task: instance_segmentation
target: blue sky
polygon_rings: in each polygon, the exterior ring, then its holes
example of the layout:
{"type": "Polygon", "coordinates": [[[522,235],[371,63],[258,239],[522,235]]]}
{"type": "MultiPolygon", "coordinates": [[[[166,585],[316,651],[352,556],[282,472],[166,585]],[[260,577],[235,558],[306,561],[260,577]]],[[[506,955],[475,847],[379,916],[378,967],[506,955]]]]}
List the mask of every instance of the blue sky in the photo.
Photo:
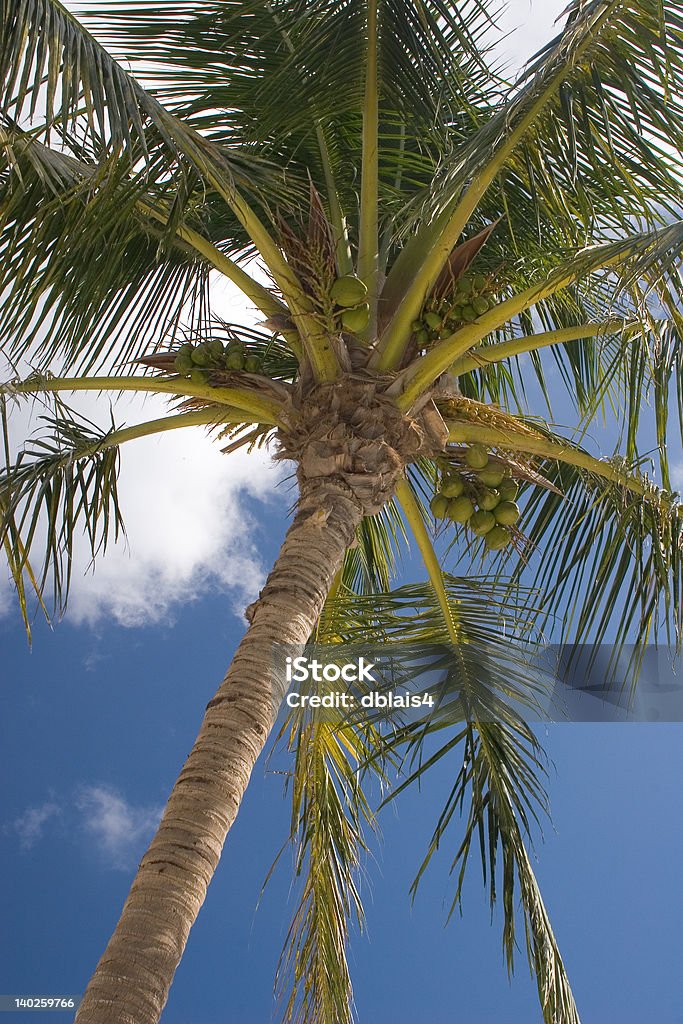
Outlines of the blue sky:
{"type": "MultiPolygon", "coordinates": [[[[31,653],[6,590],[0,584],[0,808],[0,994],[81,993],[114,926],[141,853],[243,629],[236,612],[250,599],[277,550],[291,493],[264,458],[224,460],[198,433],[140,442],[125,452],[122,493],[131,549],[111,551],[94,576],[76,575],[71,613],[52,631],[39,625],[31,653]]],[[[683,894],[678,868],[683,850],[680,780],[683,773],[683,728],[679,725],[568,725],[543,728],[541,737],[554,766],[550,780],[554,822],[537,846],[537,870],[585,1024],[678,1024],[683,1018],[679,960],[683,894]]],[[[456,836],[443,849],[411,907],[408,890],[431,834],[449,779],[445,765],[421,794],[410,792],[382,813],[383,836],[367,866],[368,934],[354,939],[351,964],[361,1024],[534,1024],[541,1021],[535,989],[521,956],[512,986],[506,977],[497,918],[492,925],[475,863],[465,893],[465,916],[445,924],[451,886],[447,871],[456,836]]],[[[288,832],[288,810],[281,779],[261,759],[162,1016],[165,1024],[261,1024],[273,1017],[272,978],[293,906],[289,860],[285,856],[260,901],[261,886],[288,832]]],[[[546,35],[552,12],[564,5],[517,0],[507,22],[526,19],[519,48],[533,49],[546,35]]],[[[118,419],[132,418],[132,406],[120,403],[118,419]]],[[[79,403],[87,415],[109,411],[79,403]]],[[[37,1013],[32,1020],[66,1020],[37,1013]]]]}
{"type": "MultiPolygon", "coordinates": [[[[182,608],[174,624],[161,626],[39,629],[33,652],[28,653],[18,624],[5,619],[0,626],[3,651],[1,764],[3,825],[0,835],[0,859],[3,879],[0,993],[81,991],[113,927],[157,812],[194,738],[202,712],[238,639],[239,623],[215,594],[182,608]]],[[[549,725],[542,738],[555,767],[550,780],[554,825],[538,848],[537,870],[586,1024],[639,1024],[648,1018],[666,1024],[683,1021],[679,965],[682,898],[679,871],[683,842],[680,785],[683,768],[682,729],[676,725],[549,725]]],[[[464,916],[444,927],[450,889],[447,870],[454,837],[430,872],[412,909],[407,891],[431,832],[448,780],[446,770],[431,777],[428,791],[410,793],[382,814],[383,838],[367,868],[368,934],[353,941],[352,963],[359,1020],[385,1024],[439,1024],[449,1022],[528,1024],[542,1020],[523,959],[510,986],[501,954],[499,921],[492,925],[475,863],[466,892],[464,916]]],[[[256,910],[262,883],[286,835],[288,811],[280,776],[268,772],[261,760],[178,974],[163,1019],[166,1024],[253,1024],[271,1019],[273,973],[291,910],[289,862],[285,856],[256,910]]],[[[264,547],[274,546],[281,521],[266,516],[263,528],[264,547]]]]}

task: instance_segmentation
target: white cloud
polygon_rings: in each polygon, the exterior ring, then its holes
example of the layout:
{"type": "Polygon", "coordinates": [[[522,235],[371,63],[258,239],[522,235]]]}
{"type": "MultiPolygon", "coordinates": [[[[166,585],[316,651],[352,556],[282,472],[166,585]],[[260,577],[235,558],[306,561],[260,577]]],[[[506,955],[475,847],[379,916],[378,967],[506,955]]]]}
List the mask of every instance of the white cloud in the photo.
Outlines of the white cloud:
{"type": "MultiPolygon", "coordinates": [[[[283,470],[275,468],[267,453],[222,455],[217,444],[199,428],[134,441],[122,449],[122,468],[119,491],[128,536],[98,559],[94,572],[88,572],[88,554],[84,546],[76,562],[69,614],[71,622],[93,624],[107,616],[124,625],[138,625],[166,618],[177,603],[194,599],[209,587],[221,586],[229,591],[237,611],[252,600],[263,580],[264,568],[258,552],[257,523],[247,515],[244,505],[245,494],[264,500],[272,497],[283,470]]],[[[143,418],[150,418],[159,414],[148,401],[143,418]]],[[[137,410],[135,416],[125,415],[127,422],[142,418],[137,410]]],[[[120,403],[117,407],[117,422],[123,419],[120,403]]]]}
{"type": "Polygon", "coordinates": [[[29,808],[18,818],[14,820],[6,830],[15,833],[19,838],[22,848],[29,849],[37,843],[42,837],[46,823],[55,817],[61,815],[61,809],[58,804],[52,801],[48,801],[39,806],[29,808]]]}
{"type": "Polygon", "coordinates": [[[140,856],[159,822],[163,806],[136,806],[131,804],[115,789],[104,786],[89,786],[82,790],[77,800],[77,807],[81,814],[81,824],[86,833],[93,839],[97,850],[107,867],[124,870],[130,868],[140,856]]]}
{"type": "Polygon", "coordinates": [[[60,830],[69,835],[81,833],[87,836],[103,867],[116,870],[128,870],[141,856],[158,824],[163,810],[163,805],[136,805],[129,802],[119,790],[109,785],[89,785],[80,787],[70,798],[61,800],[51,799],[40,805],[27,808],[23,814],[4,827],[4,832],[18,837],[21,848],[28,850],[42,840],[49,840],[45,827],[58,819],[69,827],[60,830]]]}
{"type": "MultiPolygon", "coordinates": [[[[276,488],[286,469],[272,462],[268,452],[221,454],[220,443],[213,440],[199,426],[136,440],[121,447],[120,504],[128,534],[99,555],[93,572],[87,539],[77,544],[72,575],[68,622],[93,625],[109,618],[124,626],[136,626],[168,619],[179,605],[217,587],[228,593],[236,615],[257,595],[267,569],[259,554],[258,521],[246,514],[245,496],[267,501],[278,500],[278,511],[283,512],[286,493],[276,488]]],[[[117,427],[160,417],[168,413],[168,404],[162,397],[125,394],[112,404],[117,427]]],[[[45,411],[39,404],[22,401],[10,410],[11,440],[15,453],[30,434],[44,435],[46,428],[38,419],[45,411]]],[[[80,413],[103,428],[110,427],[110,396],[83,392],[63,397],[80,413]]],[[[253,321],[234,287],[219,285],[214,297],[227,319],[253,321]]],[[[15,608],[15,599],[8,580],[0,576],[0,616],[15,608]]],[[[34,548],[40,554],[39,539],[34,548]]]]}
{"type": "Polygon", "coordinates": [[[546,43],[559,32],[562,22],[557,20],[563,13],[567,6],[567,0],[510,0],[496,18],[497,27],[507,34],[496,47],[497,53],[508,65],[511,72],[518,69],[546,43]]]}

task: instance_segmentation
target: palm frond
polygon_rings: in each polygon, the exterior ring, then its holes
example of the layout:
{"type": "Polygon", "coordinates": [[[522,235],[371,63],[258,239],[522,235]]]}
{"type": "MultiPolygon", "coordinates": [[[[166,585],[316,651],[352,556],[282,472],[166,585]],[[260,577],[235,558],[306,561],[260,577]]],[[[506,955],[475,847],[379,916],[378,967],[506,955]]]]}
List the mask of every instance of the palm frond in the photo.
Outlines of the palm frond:
{"type": "Polygon", "coordinates": [[[303,882],[278,969],[277,985],[281,998],[289,990],[284,1017],[295,1024],[349,1024],[352,1020],[352,988],[347,956],[348,933],[353,922],[362,929],[364,913],[357,881],[361,855],[367,850],[364,832],[375,829],[375,818],[362,787],[359,767],[368,761],[376,745],[371,729],[350,728],[343,711],[330,715],[298,710],[290,714],[286,727],[289,749],[295,752],[292,785],[291,841],[295,851],[295,874],[303,882]]]}
{"type": "Polygon", "coordinates": [[[30,358],[34,365],[48,367],[60,359],[64,366],[86,371],[102,366],[119,366],[151,346],[171,345],[185,322],[201,324],[207,314],[209,263],[181,242],[162,247],[163,229],[140,210],[139,201],[148,196],[140,179],[132,184],[115,160],[96,167],[45,146],[25,133],[0,130],[0,288],[3,292],[0,326],[3,336],[3,350],[13,359],[30,358]]]}
{"type": "Polygon", "coordinates": [[[5,468],[0,474],[0,541],[10,541],[12,555],[10,567],[19,594],[23,592],[23,573],[28,572],[41,601],[51,576],[54,606],[60,613],[66,609],[76,539],[84,534],[93,559],[125,531],[118,497],[119,447],[106,443],[113,430],[103,433],[93,424],[57,401],[54,415],[40,417],[49,429],[46,437],[28,442],[13,464],[9,450],[5,452],[5,468]],[[43,545],[42,568],[33,575],[31,560],[33,553],[43,545]]]}
{"type": "Polygon", "coordinates": [[[683,148],[683,107],[680,102],[683,83],[683,32],[676,3],[659,0],[637,0],[626,9],[616,0],[577,1],[570,5],[565,29],[538,57],[491,118],[446,160],[420,205],[416,203],[412,226],[404,219],[401,229],[414,233],[389,276],[383,297],[393,310],[401,299],[416,259],[423,263],[422,275],[410,289],[415,301],[405,317],[412,319],[453,244],[478,207],[489,210],[493,204],[498,216],[519,207],[547,245],[553,233],[558,244],[577,245],[640,225],[650,225],[680,215],[679,163],[674,155],[683,148]],[[497,194],[488,199],[489,188],[497,194]]]}
{"type": "Polygon", "coordinates": [[[454,645],[439,597],[429,585],[408,585],[380,598],[364,600],[363,614],[371,620],[380,618],[385,641],[412,650],[438,645],[435,663],[443,669],[438,711],[396,730],[384,741],[383,756],[400,756],[409,773],[388,799],[420,779],[436,764],[449,757],[454,761],[455,778],[412,889],[415,894],[421,877],[458,814],[467,814],[464,836],[457,847],[451,870],[458,872],[452,911],[458,906],[473,842],[480,851],[484,879],[492,906],[500,897],[504,911],[503,943],[509,970],[513,970],[516,945],[515,894],[520,894],[528,958],[536,974],[544,1020],[549,1024],[578,1022],[578,1016],[560,953],[534,876],[526,846],[531,830],[548,810],[543,784],[544,760],[538,741],[525,721],[524,711],[536,718],[543,713],[549,683],[531,666],[535,627],[521,591],[517,603],[507,588],[488,579],[461,580],[442,574],[451,622],[455,622],[459,641],[454,645]]]}
{"type": "Polygon", "coordinates": [[[615,469],[642,482],[643,494],[575,465],[547,460],[538,461],[538,469],[553,482],[562,494],[529,490],[520,526],[533,548],[543,555],[535,561],[533,583],[543,594],[544,615],[538,621],[562,621],[561,643],[613,643],[615,654],[627,643],[643,644],[657,640],[660,633],[680,647],[683,636],[683,514],[674,494],[657,488],[643,471],[643,461],[633,466],[617,455],[610,462],[615,469]]]}

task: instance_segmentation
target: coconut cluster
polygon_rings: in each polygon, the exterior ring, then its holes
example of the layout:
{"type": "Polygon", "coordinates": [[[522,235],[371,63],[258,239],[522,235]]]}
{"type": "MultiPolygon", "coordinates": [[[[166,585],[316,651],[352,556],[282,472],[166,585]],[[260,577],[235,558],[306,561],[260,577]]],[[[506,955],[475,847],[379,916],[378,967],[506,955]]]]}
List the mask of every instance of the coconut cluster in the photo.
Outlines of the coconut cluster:
{"type": "Polygon", "coordinates": [[[358,333],[364,330],[369,322],[370,312],[369,305],[366,300],[367,294],[367,287],[357,276],[348,274],[336,279],[330,291],[330,297],[337,308],[335,314],[338,318],[343,329],[353,333],[358,333]]]}
{"type": "Polygon", "coordinates": [[[484,445],[474,444],[466,450],[465,459],[471,473],[461,472],[451,468],[443,472],[439,489],[429,505],[436,519],[448,519],[468,526],[475,535],[483,537],[486,549],[499,550],[511,543],[513,538],[510,527],[516,524],[520,516],[520,510],[515,500],[518,493],[518,485],[504,469],[489,464],[489,455],[484,445]]]}
{"type": "Polygon", "coordinates": [[[423,348],[435,341],[448,337],[461,326],[473,322],[496,304],[495,296],[491,295],[492,279],[480,273],[471,277],[465,275],[458,280],[452,293],[447,297],[438,301],[433,298],[428,301],[420,319],[413,322],[412,327],[418,345],[423,348]]]}
{"type": "Polygon", "coordinates": [[[225,344],[217,338],[195,345],[188,342],[181,345],[175,356],[174,367],[179,374],[190,378],[194,383],[206,383],[213,372],[218,371],[228,372],[243,371],[260,375],[263,371],[263,362],[259,355],[249,351],[243,343],[235,339],[225,344]]]}

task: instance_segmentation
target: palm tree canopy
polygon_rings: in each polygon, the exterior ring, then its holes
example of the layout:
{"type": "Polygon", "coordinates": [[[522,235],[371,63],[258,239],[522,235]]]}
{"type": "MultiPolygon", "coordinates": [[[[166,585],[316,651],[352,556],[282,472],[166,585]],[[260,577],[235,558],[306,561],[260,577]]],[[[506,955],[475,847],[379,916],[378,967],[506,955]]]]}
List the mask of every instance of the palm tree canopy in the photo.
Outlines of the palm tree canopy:
{"type": "MultiPolygon", "coordinates": [[[[0,68],[0,329],[6,358],[31,369],[2,386],[7,466],[0,480],[3,543],[28,625],[27,583],[43,602],[48,583],[64,607],[75,535],[84,527],[94,555],[124,526],[116,488],[120,445],[148,433],[202,424],[229,449],[276,439],[307,475],[317,436],[309,409],[324,396],[366,388],[391,429],[419,430],[429,441],[402,456],[389,488],[363,490],[364,516],[318,625],[317,642],[445,642],[455,650],[449,732],[404,785],[457,748],[460,768],[424,865],[464,802],[469,808],[454,866],[463,871],[477,836],[494,902],[497,857],[503,866],[504,944],[510,968],[515,947],[514,892],[521,894],[527,947],[548,1023],[579,1018],[524,845],[536,813],[545,807],[542,755],[532,731],[512,704],[529,682],[513,641],[563,619],[564,640],[644,644],[660,630],[681,638],[682,516],[668,476],[667,437],[683,428],[680,253],[683,246],[683,19],[674,0],[571,0],[561,32],[512,83],[494,58],[496,5],[482,0],[216,0],[163,5],[120,0],[92,12],[51,0],[7,0],[2,10],[0,68]],[[435,539],[429,504],[449,476],[470,474],[466,452],[480,444],[521,490],[522,517],[500,555],[448,519],[435,539]],[[78,416],[60,396],[70,390],[157,392],[176,400],[165,419],[104,432],[78,416]],[[53,398],[46,437],[11,455],[4,406],[26,394],[53,398]],[[209,283],[219,273],[238,286],[263,319],[256,327],[224,323],[213,308],[209,283]],[[559,434],[528,399],[564,387],[577,415],[574,433],[559,434]],[[424,559],[428,582],[392,590],[397,555],[410,535],[424,559]],[[602,413],[621,442],[614,458],[600,458],[585,441],[587,428],[602,413]],[[661,488],[645,473],[642,434],[655,438],[661,488]],[[442,569],[453,547],[469,565],[460,579],[442,569]],[[340,300],[340,279],[358,290],[355,301],[340,300]],[[652,405],[652,421],[640,424],[644,395],[652,405]]],[[[304,714],[284,730],[295,757],[292,830],[303,887],[281,969],[289,1016],[300,1021],[349,1020],[351,988],[344,952],[349,917],[363,913],[353,878],[374,815],[360,783],[359,764],[386,782],[392,763],[417,754],[444,726],[440,720],[382,736],[371,723],[324,723],[304,714]]]]}

